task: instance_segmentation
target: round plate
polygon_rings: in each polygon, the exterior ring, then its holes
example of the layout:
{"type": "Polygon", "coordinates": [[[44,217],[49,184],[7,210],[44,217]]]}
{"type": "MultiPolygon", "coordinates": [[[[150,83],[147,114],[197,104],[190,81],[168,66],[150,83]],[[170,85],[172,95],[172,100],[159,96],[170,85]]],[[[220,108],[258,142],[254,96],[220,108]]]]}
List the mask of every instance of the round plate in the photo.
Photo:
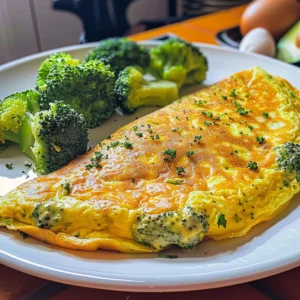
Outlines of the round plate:
{"type": "MultiPolygon", "coordinates": [[[[4,229],[0,229],[0,262],[21,271],[48,279],[70,284],[97,288],[127,291],[184,291],[217,287],[239,283],[271,275],[300,265],[300,196],[294,199],[289,207],[279,216],[271,221],[263,223],[252,229],[250,233],[243,237],[216,242],[211,240],[203,242],[193,251],[185,251],[178,249],[171,249],[165,254],[178,254],[178,259],[168,259],[159,257],[155,254],[145,254],[133,255],[103,251],[90,252],[78,251],[71,251],[49,245],[29,237],[23,240],[18,233],[4,229]]],[[[300,69],[260,55],[251,55],[232,50],[206,45],[197,44],[208,58],[209,70],[205,85],[211,84],[235,72],[258,65],[275,75],[285,78],[300,89],[300,69]]],[[[0,99],[10,93],[34,87],[37,70],[41,62],[51,53],[65,50],[81,60],[95,44],[75,46],[38,54],[10,63],[0,67],[0,99]]],[[[24,162],[29,160],[14,148],[10,148],[0,155],[0,196],[19,184],[35,176],[33,172],[24,167],[24,162]],[[14,162],[14,170],[7,170],[4,164],[14,162]]],[[[91,130],[90,137],[92,143],[98,142],[124,124],[152,110],[148,108],[139,110],[136,114],[128,116],[116,115],[97,129],[91,130]]],[[[183,92],[187,93],[199,88],[199,86],[193,86],[183,92]]],[[[144,46],[151,47],[154,43],[144,42],[144,46]]]]}

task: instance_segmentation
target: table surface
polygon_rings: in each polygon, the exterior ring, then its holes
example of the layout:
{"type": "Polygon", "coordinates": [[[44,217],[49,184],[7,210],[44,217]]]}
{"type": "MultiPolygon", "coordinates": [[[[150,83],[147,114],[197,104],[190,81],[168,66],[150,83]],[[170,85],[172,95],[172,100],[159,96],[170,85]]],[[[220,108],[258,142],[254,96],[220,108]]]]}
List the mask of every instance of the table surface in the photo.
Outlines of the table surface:
{"type": "MultiPolygon", "coordinates": [[[[57,300],[66,299],[88,299],[133,300],[142,299],[146,300],[154,299],[158,300],[162,299],[166,300],[169,299],[176,300],[186,298],[190,300],[201,299],[207,298],[211,300],[218,299],[241,299],[245,300],[282,299],[300,299],[300,290],[297,285],[300,277],[300,268],[298,268],[270,277],[261,280],[229,287],[199,291],[180,293],[166,293],[162,294],[158,293],[153,294],[120,292],[107,291],[92,289],[70,286],[49,281],[25,274],[0,264],[0,300],[15,299],[53,299],[57,300]]],[[[141,33],[131,36],[132,39],[137,41],[151,39],[163,34],[172,33],[177,35],[188,41],[213,44],[217,44],[215,37],[219,31],[238,25],[241,15],[246,6],[241,6],[235,8],[177,23],[141,33]]]]}

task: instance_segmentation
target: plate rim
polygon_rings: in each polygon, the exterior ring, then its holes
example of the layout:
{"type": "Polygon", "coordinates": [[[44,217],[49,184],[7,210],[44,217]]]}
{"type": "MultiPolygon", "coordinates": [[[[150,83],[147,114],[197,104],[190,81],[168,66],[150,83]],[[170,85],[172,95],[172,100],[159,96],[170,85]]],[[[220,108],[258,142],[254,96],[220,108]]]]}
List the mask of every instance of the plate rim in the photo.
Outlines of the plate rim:
{"type": "MultiPolygon", "coordinates": [[[[216,278],[208,278],[207,275],[198,274],[175,275],[171,283],[169,278],[173,275],[164,275],[159,276],[151,275],[126,275],[126,279],[109,278],[109,276],[98,276],[86,275],[50,267],[11,254],[7,251],[0,249],[0,263],[17,270],[23,272],[46,279],[58,282],[86,287],[97,288],[119,291],[142,292],[169,292],[188,291],[213,288],[242,283],[276,274],[300,266],[300,249],[282,256],[247,266],[248,269],[240,268],[230,274],[223,270],[218,272],[219,276],[216,278]]],[[[70,52],[83,49],[88,49],[97,46],[98,42],[80,45],[76,45],[59,48],[27,56],[13,61],[0,66],[0,72],[13,68],[24,63],[27,63],[37,59],[42,58],[54,53],[62,51],[70,52]]],[[[198,47],[207,49],[211,49],[223,52],[235,53],[249,57],[259,58],[289,69],[300,74],[300,68],[285,63],[272,58],[257,54],[244,53],[234,49],[223,48],[218,46],[202,43],[193,43],[198,47]]],[[[155,45],[161,43],[160,41],[142,41],[138,43],[148,46],[155,45]]]]}

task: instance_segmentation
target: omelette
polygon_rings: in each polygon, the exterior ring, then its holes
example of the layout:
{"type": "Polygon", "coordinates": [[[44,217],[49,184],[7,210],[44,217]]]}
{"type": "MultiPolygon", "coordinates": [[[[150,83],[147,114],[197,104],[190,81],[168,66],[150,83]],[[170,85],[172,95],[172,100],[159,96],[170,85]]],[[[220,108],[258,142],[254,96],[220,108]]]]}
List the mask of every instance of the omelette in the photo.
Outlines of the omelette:
{"type": "Polygon", "coordinates": [[[0,225],[12,230],[18,230],[38,239],[64,248],[89,250],[104,249],[132,253],[161,251],[173,245],[183,248],[193,248],[205,237],[216,240],[243,236],[256,224],[273,218],[288,205],[292,198],[300,191],[300,92],[282,78],[272,76],[260,68],[256,67],[233,75],[228,78],[188,96],[122,127],[88,152],[56,172],[28,181],[0,198],[0,225]]]}

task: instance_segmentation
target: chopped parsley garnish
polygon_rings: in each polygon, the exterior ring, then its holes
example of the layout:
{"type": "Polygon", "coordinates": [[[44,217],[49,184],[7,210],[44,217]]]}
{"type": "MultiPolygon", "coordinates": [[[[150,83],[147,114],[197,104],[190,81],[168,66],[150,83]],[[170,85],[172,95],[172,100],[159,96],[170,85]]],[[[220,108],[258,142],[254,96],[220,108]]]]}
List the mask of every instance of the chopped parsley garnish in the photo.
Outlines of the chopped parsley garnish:
{"type": "Polygon", "coordinates": [[[265,138],[263,137],[256,137],[256,141],[260,144],[262,144],[265,140],[265,138]]]}
{"type": "Polygon", "coordinates": [[[241,106],[239,106],[236,111],[237,112],[241,115],[246,115],[250,112],[252,111],[250,110],[246,110],[241,106]]]}
{"type": "Polygon", "coordinates": [[[138,127],[139,126],[133,126],[133,130],[136,131],[137,131],[138,127]]]}
{"type": "Polygon", "coordinates": [[[248,127],[251,131],[255,128],[253,126],[249,125],[248,127]]]}
{"type": "Polygon", "coordinates": [[[26,239],[28,236],[28,234],[24,232],[20,231],[19,230],[20,236],[23,238],[21,239],[26,239]]]}
{"type": "Polygon", "coordinates": [[[204,121],[204,125],[207,126],[209,126],[213,124],[212,122],[208,121],[204,121]]]}
{"type": "Polygon", "coordinates": [[[136,135],[139,137],[143,137],[143,133],[141,132],[136,132],[136,135]]]}
{"type": "Polygon", "coordinates": [[[223,226],[225,229],[226,227],[227,221],[224,214],[220,213],[219,215],[218,213],[218,218],[217,223],[218,227],[223,226]]]}
{"type": "Polygon", "coordinates": [[[206,103],[206,101],[198,100],[199,101],[195,100],[194,103],[194,104],[199,105],[207,104],[206,103]]]}
{"type": "Polygon", "coordinates": [[[8,170],[12,170],[13,168],[13,163],[9,163],[11,164],[5,164],[5,165],[8,170]]]}
{"type": "Polygon", "coordinates": [[[203,111],[202,110],[202,114],[211,118],[213,117],[213,113],[208,111],[209,112],[203,111]]]}
{"type": "Polygon", "coordinates": [[[220,97],[224,100],[227,100],[227,96],[223,95],[220,97]]]}
{"type": "Polygon", "coordinates": [[[148,128],[147,130],[149,133],[153,133],[152,129],[150,124],[147,124],[148,128]]]}
{"type": "Polygon", "coordinates": [[[132,145],[134,145],[132,143],[125,141],[123,144],[125,148],[129,149],[133,149],[132,145]]]}
{"type": "Polygon", "coordinates": [[[190,157],[194,155],[196,153],[192,150],[188,150],[186,153],[186,156],[190,157]]]}
{"type": "Polygon", "coordinates": [[[198,141],[199,143],[202,138],[202,137],[200,134],[199,136],[195,136],[194,138],[194,142],[197,142],[198,141]]]}
{"type": "Polygon", "coordinates": [[[292,92],[291,91],[290,95],[293,99],[294,98],[296,97],[294,93],[292,92]]]}
{"type": "Polygon", "coordinates": [[[179,175],[183,175],[181,174],[186,173],[183,167],[178,167],[176,169],[176,173],[179,175]]]}
{"type": "Polygon", "coordinates": [[[258,168],[258,164],[256,162],[252,161],[251,161],[247,164],[247,168],[248,168],[252,170],[257,170],[258,168]]]}
{"type": "Polygon", "coordinates": [[[67,194],[68,196],[71,190],[71,188],[70,183],[65,183],[64,186],[65,191],[66,190],[67,194]]]}
{"type": "Polygon", "coordinates": [[[178,258],[178,255],[167,255],[159,253],[158,252],[158,257],[162,258],[173,259],[178,258]]]}
{"type": "Polygon", "coordinates": [[[93,168],[95,166],[92,164],[87,164],[85,167],[86,170],[89,170],[93,168]]]}
{"type": "Polygon", "coordinates": [[[114,141],[116,142],[112,142],[110,146],[113,148],[117,147],[118,146],[120,142],[118,141],[114,141]]]}
{"type": "Polygon", "coordinates": [[[236,98],[237,97],[236,90],[237,89],[233,89],[230,93],[230,96],[236,98]]]}
{"type": "Polygon", "coordinates": [[[170,156],[165,158],[164,159],[165,161],[170,162],[170,161],[169,157],[171,157],[171,159],[174,159],[176,156],[176,150],[172,149],[168,149],[168,150],[163,151],[163,155],[167,156],[170,156]]]}
{"type": "Polygon", "coordinates": [[[25,162],[25,167],[30,168],[32,167],[32,164],[26,163],[25,162]]]}
{"type": "Polygon", "coordinates": [[[182,179],[177,178],[173,179],[169,179],[165,180],[165,183],[167,183],[175,185],[180,185],[184,183],[184,180],[182,179]]]}
{"type": "Polygon", "coordinates": [[[156,141],[157,140],[161,139],[160,138],[160,137],[157,133],[155,136],[156,141]]]}
{"type": "Polygon", "coordinates": [[[268,118],[269,118],[269,113],[265,112],[262,113],[263,117],[268,118]]]}

